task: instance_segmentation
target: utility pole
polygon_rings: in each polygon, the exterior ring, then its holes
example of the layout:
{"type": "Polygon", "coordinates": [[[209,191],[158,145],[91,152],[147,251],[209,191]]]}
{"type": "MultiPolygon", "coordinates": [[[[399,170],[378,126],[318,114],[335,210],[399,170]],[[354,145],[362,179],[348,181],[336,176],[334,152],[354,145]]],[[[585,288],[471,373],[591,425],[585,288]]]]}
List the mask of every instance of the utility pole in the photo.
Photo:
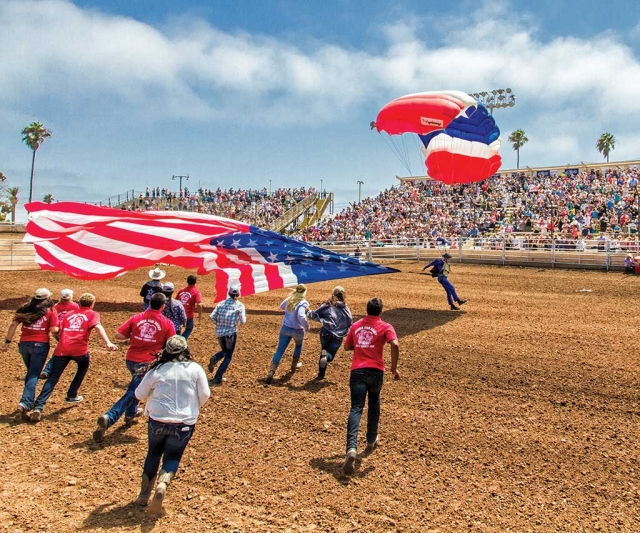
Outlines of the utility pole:
{"type": "Polygon", "coordinates": [[[364,181],[358,180],[357,182],[359,191],[358,196],[358,203],[360,203],[361,199],[361,187],[364,183],[364,181]]]}
{"type": "Polygon", "coordinates": [[[174,175],[172,176],[172,180],[180,179],[179,180],[179,184],[180,196],[182,196],[182,190],[183,192],[182,184],[182,180],[184,179],[188,181],[190,179],[188,174],[186,175],[174,175]]]}

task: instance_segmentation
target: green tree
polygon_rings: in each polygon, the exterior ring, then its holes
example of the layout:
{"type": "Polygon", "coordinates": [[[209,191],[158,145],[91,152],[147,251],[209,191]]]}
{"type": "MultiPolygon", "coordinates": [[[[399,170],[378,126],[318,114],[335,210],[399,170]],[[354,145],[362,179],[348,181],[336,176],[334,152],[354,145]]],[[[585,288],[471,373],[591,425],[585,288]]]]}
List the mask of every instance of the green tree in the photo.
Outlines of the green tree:
{"type": "Polygon", "coordinates": [[[10,187],[8,190],[9,201],[11,205],[11,223],[15,225],[15,218],[16,206],[19,200],[18,195],[20,192],[20,187],[10,187]]]}
{"type": "Polygon", "coordinates": [[[512,132],[508,138],[508,142],[512,143],[512,147],[517,153],[517,167],[519,170],[519,151],[521,147],[528,142],[528,138],[524,130],[519,129],[512,132]]]}
{"type": "Polygon", "coordinates": [[[51,204],[54,200],[52,194],[48,193],[43,198],[43,202],[47,204],[51,204]]]}
{"type": "Polygon", "coordinates": [[[613,134],[605,132],[599,138],[596,144],[597,149],[606,159],[608,164],[609,162],[610,152],[615,149],[616,140],[613,134]]]}
{"type": "Polygon", "coordinates": [[[33,150],[29,194],[29,202],[32,202],[33,190],[33,184],[35,165],[36,153],[39,148],[47,138],[51,137],[52,132],[46,128],[40,122],[33,122],[27,126],[22,130],[23,142],[33,150]]]}

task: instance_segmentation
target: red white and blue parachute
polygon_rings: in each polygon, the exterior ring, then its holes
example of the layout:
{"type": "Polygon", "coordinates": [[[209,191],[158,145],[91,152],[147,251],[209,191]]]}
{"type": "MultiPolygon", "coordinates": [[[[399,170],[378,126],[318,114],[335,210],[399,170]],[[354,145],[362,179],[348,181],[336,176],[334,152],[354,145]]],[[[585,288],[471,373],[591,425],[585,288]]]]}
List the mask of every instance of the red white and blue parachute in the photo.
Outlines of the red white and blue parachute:
{"type": "MultiPolygon", "coordinates": [[[[500,131],[491,115],[484,106],[465,93],[457,91],[444,91],[413,94],[393,100],[380,111],[376,120],[372,125],[380,132],[385,132],[391,135],[401,135],[405,133],[418,134],[423,144],[422,151],[424,155],[428,174],[431,178],[448,183],[463,183],[484,180],[497,172],[501,165],[500,148],[500,131]]],[[[396,150],[396,155],[403,150],[396,150]]]]}

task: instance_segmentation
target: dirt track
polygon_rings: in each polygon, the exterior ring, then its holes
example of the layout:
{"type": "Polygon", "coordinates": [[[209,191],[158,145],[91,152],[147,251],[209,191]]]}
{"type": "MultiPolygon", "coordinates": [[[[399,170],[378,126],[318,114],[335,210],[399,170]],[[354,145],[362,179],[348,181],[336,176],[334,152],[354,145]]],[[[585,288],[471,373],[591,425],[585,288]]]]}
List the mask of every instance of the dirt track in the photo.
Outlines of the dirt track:
{"type": "MultiPolygon", "coordinates": [[[[368,458],[358,458],[356,474],[350,479],[341,476],[348,408],[348,358],[341,350],[322,384],[313,382],[319,345],[316,326],[305,343],[303,368],[286,380],[284,368],[270,388],[261,383],[276,345],[281,316],[277,307],[287,290],[244,298],[249,314],[224,386],[213,390],[176,478],[166,496],[167,515],[154,519],[134,506],[146,445],[146,425],[141,421],[125,431],[119,423],[99,445],[90,440],[96,419],[120,396],[128,381],[123,352],[107,353],[93,337],[92,365],[81,391],[86,401],[70,408],[63,400],[71,373],[68,369],[47,406],[42,423],[23,424],[14,413],[25,373],[15,345],[4,357],[5,369],[0,378],[0,472],[0,526],[7,531],[252,531],[640,531],[640,472],[639,457],[640,386],[637,336],[640,316],[635,299],[640,279],[609,273],[453,265],[452,281],[468,302],[459,313],[449,311],[442,288],[430,277],[419,275],[421,264],[396,263],[401,274],[344,280],[353,315],[362,315],[368,298],[379,295],[385,302],[384,318],[395,326],[400,339],[402,381],[384,383],[380,447],[368,458]]],[[[0,326],[5,332],[14,310],[40,285],[56,292],[69,285],[78,295],[87,289],[98,296],[97,309],[110,336],[131,314],[140,310],[138,292],[147,275],[144,270],[108,282],[77,282],[58,274],[0,272],[0,326]]],[[[190,345],[203,365],[217,345],[207,316],[197,324],[190,345]]],[[[327,297],[334,282],[310,285],[309,298],[313,305],[327,297]]],[[[213,278],[202,277],[198,285],[211,309],[213,278]]],[[[187,272],[171,267],[166,279],[181,286],[187,272]]]]}

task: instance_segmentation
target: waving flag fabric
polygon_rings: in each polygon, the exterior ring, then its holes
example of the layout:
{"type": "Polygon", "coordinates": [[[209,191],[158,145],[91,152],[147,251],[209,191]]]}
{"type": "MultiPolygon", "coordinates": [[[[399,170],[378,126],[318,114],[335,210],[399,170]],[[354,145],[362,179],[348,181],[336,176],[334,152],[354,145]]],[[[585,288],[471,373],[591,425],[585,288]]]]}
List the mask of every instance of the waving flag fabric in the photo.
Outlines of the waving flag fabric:
{"type": "Polygon", "coordinates": [[[343,255],[251,225],[217,216],[186,212],[162,211],[133,212],[72,202],[49,204],[34,202],[25,206],[30,215],[23,241],[34,243],[36,260],[42,269],[60,271],[79,279],[109,279],[138,268],[164,263],[197,270],[199,274],[216,273],[216,301],[224,299],[230,286],[240,285],[243,296],[298,284],[335,279],[397,272],[397,270],[356,258],[343,255]]]}

